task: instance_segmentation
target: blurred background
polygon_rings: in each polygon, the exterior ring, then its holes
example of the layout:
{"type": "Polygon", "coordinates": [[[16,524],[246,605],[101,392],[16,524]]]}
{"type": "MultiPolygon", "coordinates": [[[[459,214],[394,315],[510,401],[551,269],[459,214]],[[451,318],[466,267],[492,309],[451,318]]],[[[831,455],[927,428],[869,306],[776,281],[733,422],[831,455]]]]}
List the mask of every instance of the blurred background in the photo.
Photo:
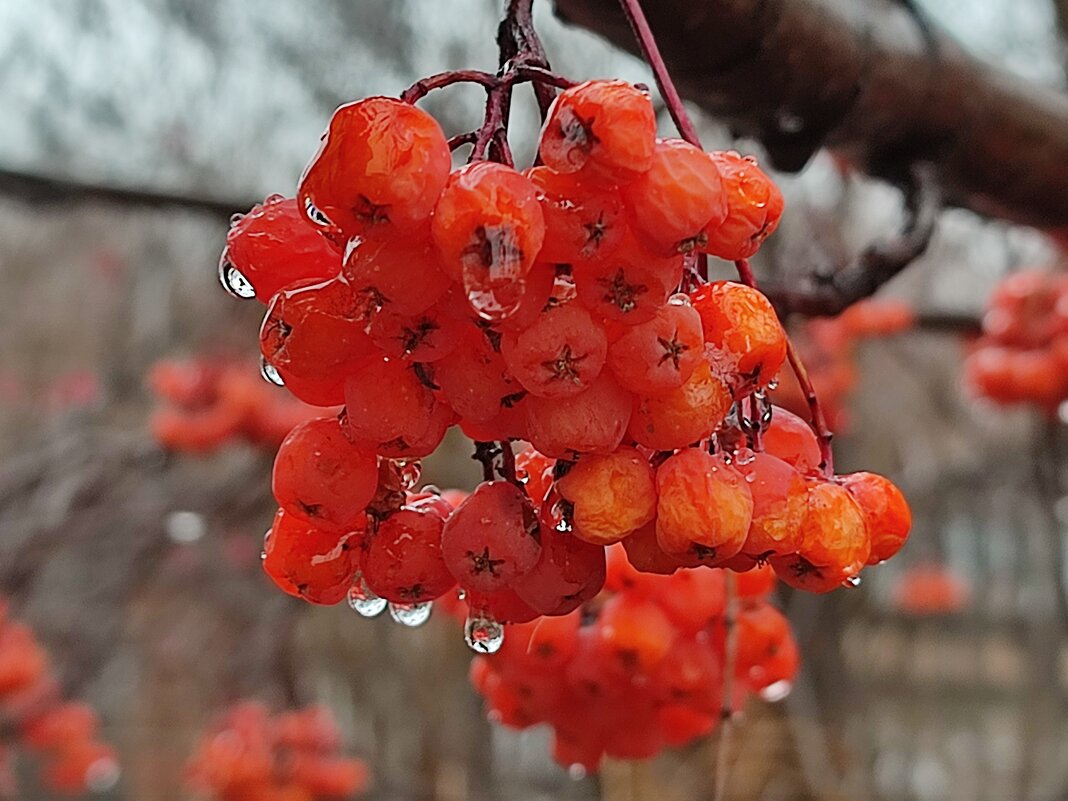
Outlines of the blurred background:
{"type": "MultiPolygon", "coordinates": [[[[145,379],[159,359],[227,359],[255,378],[259,305],[237,302],[219,289],[215,272],[230,216],[275,192],[290,194],[334,107],[355,97],[397,93],[421,76],[456,67],[495,67],[496,0],[0,0],[0,591],[49,652],[63,692],[93,704],[123,768],[117,783],[101,782],[101,798],[164,801],[197,797],[184,783],[186,761],[205,726],[237,699],[255,697],[277,709],[318,702],[329,706],[343,730],[345,752],[365,758],[375,776],[370,801],[560,799],[695,801],[712,797],[715,738],[640,764],[609,762],[599,776],[574,778],[550,761],[547,732],[503,730],[488,723],[466,677],[469,655],[455,622],[442,618],[417,631],[359,618],[346,607],[312,608],[280,594],[259,571],[259,551],[274,508],[268,492],[272,445],[235,439],[199,456],[163,448],[149,426],[154,400],[145,379]]],[[[840,468],[882,471],[903,486],[916,514],[912,542],[894,563],[866,572],[862,587],[821,597],[782,596],[804,655],[799,681],[783,702],[752,701],[736,733],[728,798],[768,801],[993,801],[1068,798],[1068,623],[1063,552],[1068,515],[1062,418],[1025,408],[1005,409],[976,398],[962,385],[961,364],[988,294],[1006,274],[1025,268],[1056,268],[1061,257],[1040,234],[955,209],[942,214],[930,250],[879,294],[911,305],[919,320],[910,330],[865,340],[845,356],[848,379],[837,389],[840,468]]],[[[901,225],[900,193],[845,170],[822,153],[798,176],[781,176],[789,211],[756,265],[763,277],[840,263],[901,225]]],[[[1053,0],[922,0],[924,12],[979,57],[1041,85],[1066,88],[1065,38],[1053,0]]],[[[642,64],[586,32],[566,27],[539,1],[535,15],[555,70],[575,78],[610,76],[653,83],[642,64]]],[[[479,476],[466,444],[457,437],[424,465],[424,479],[442,486],[471,487],[479,476]]],[[[481,116],[481,92],[460,86],[426,100],[448,133],[469,129],[481,116]]],[[[523,96],[512,123],[520,159],[528,158],[538,127],[535,107],[523,96]]],[[[706,145],[761,154],[756,142],[736,141],[715,120],[698,115],[706,145]]],[[[52,798],[29,764],[18,763],[22,799],[52,798]]]]}

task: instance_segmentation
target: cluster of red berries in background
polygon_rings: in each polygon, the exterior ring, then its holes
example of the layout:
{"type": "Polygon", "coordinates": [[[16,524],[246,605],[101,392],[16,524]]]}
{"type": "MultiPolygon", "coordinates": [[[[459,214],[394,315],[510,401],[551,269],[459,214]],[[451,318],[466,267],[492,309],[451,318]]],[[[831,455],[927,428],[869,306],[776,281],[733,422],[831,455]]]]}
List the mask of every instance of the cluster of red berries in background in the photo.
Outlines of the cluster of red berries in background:
{"type": "Polygon", "coordinates": [[[990,297],[982,322],[982,333],[965,362],[965,381],[979,394],[999,404],[1030,403],[1052,414],[1068,397],[1068,276],[1036,269],[1016,272],[1004,279],[990,297]]]}
{"type": "Polygon", "coordinates": [[[470,671],[472,683],[484,698],[491,719],[519,730],[547,722],[554,732],[553,756],[557,762],[574,770],[595,771],[604,755],[622,759],[648,759],[667,747],[680,747],[715,730],[725,710],[740,710],[748,693],[759,693],[770,701],[784,697],[794,679],[800,658],[787,619],[767,601],[775,585],[775,575],[767,565],[736,576],[734,681],[724,682],[727,611],[725,570],[681,570],[668,575],[652,575],[636,568],[624,546],[614,545],[608,549],[607,581],[597,603],[561,616],[508,626],[508,637],[498,654],[476,657],[470,671]],[[725,691],[733,697],[725,704],[725,691]]]}
{"type": "Polygon", "coordinates": [[[501,647],[501,623],[568,615],[598,598],[605,583],[606,547],[621,541],[637,571],[668,574],[680,567],[751,570],[766,562],[791,586],[822,592],[857,580],[862,568],[893,556],[909,533],[909,510],[896,486],[872,473],[833,477],[816,436],[804,421],[769,404],[764,393],[786,361],[789,341],[769,301],[751,285],[706,279],[707,256],[746,260],[776,227],[784,205],[779,190],[751,159],[732,152],[707,153],[681,140],[657,139],[652,103],[645,90],[608,79],[575,85],[555,98],[541,134],[538,165],[522,173],[505,163],[477,160],[451,172],[450,146],[434,118],[407,102],[377,96],[338,108],[293,200],[274,196],[233,222],[219,270],[224,287],[269,306],[259,335],[265,375],[311,405],[344,405],[344,411],[297,425],[277,451],[272,487],[280,508],[264,545],[264,568],[283,590],[318,604],[348,600],[363,615],[389,608],[398,621],[413,626],[426,619],[431,602],[458,587],[471,610],[467,642],[485,653],[501,647]],[[473,439],[487,479],[466,497],[413,491],[420,458],[433,452],[453,424],[473,439]]]}
{"type": "Polygon", "coordinates": [[[213,729],[200,740],[188,765],[189,784],[215,801],[312,801],[349,798],[367,789],[370,774],[362,761],[342,756],[340,731],[328,709],[316,706],[274,714],[259,702],[245,701],[232,706],[213,729]]]}
{"type": "MultiPolygon", "coordinates": [[[[850,428],[848,400],[858,383],[859,375],[855,360],[857,347],[866,339],[889,337],[910,330],[915,322],[915,314],[911,306],[898,299],[865,299],[853,304],[834,318],[814,318],[804,322],[795,340],[802,355],[828,423],[836,432],[850,428]]],[[[799,414],[807,413],[808,405],[804,394],[792,373],[784,372],[778,386],[769,394],[774,402],[799,414]]]]}
{"type": "Polygon", "coordinates": [[[213,451],[229,442],[243,440],[254,445],[275,448],[295,425],[321,412],[304,403],[276,392],[256,377],[254,367],[244,361],[215,357],[198,357],[189,359],[168,359],[157,361],[149,371],[147,384],[160,403],[150,419],[150,428],[155,439],[166,449],[204,454],[213,451]]]}
{"type": "Polygon", "coordinates": [[[48,657],[29,627],[9,617],[6,603],[0,602],[0,717],[3,721],[3,740],[0,744],[0,793],[5,797],[20,797],[16,777],[16,758],[23,751],[34,756],[38,762],[41,783],[54,792],[69,795],[110,789],[118,781],[119,771],[113,750],[99,738],[99,721],[94,710],[82,703],[63,700],[59,686],[52,673],[48,657]]]}
{"type": "Polygon", "coordinates": [[[897,609],[909,615],[921,617],[954,614],[966,608],[971,600],[971,588],[966,580],[943,565],[935,562],[915,564],[901,573],[893,588],[893,601],[897,609]]]}

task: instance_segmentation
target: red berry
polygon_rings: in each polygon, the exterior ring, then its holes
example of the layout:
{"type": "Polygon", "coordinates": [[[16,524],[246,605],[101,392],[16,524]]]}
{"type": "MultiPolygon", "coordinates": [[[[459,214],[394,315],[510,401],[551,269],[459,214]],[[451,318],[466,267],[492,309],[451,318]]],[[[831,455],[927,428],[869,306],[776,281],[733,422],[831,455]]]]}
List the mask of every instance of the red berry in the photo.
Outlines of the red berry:
{"type": "Polygon", "coordinates": [[[265,570],[282,590],[314,603],[331,605],[339,602],[345,597],[358,566],[358,550],[354,543],[355,533],[340,535],[334,531],[325,530],[280,510],[275,517],[273,525],[265,540],[263,565],[265,570]]]}
{"type": "Polygon", "coordinates": [[[605,582],[605,556],[603,547],[586,542],[568,533],[559,532],[550,527],[541,527],[541,553],[537,564],[515,583],[515,591],[523,601],[542,615],[563,615],[571,612],[597,595],[605,582]]]}
{"type": "Polygon", "coordinates": [[[804,474],[819,468],[821,461],[819,442],[811,426],[801,418],[788,410],[774,405],[770,424],[763,436],[763,442],[766,452],[781,459],[804,474]]]}
{"type": "Polygon", "coordinates": [[[733,151],[709,153],[721,176],[727,204],[727,216],[722,222],[706,229],[703,251],[730,261],[750,258],[757,252],[765,239],[777,229],[783,210],[784,202],[781,192],[773,181],[758,167],[755,159],[750,156],[744,157],[733,151]]]}
{"type": "Polygon", "coordinates": [[[537,450],[553,458],[563,457],[573,453],[610,453],[619,445],[626,430],[631,411],[631,396],[608,376],[602,373],[584,392],[565,398],[549,398],[531,397],[526,400],[528,437],[537,450]]]}
{"type": "Polygon", "coordinates": [[[576,302],[548,308],[530,327],[518,333],[508,333],[503,337],[501,351],[508,369],[529,392],[540,397],[555,398],[578,394],[587,388],[600,373],[605,362],[607,350],[607,339],[603,328],[592,319],[589,313],[576,302]]]}
{"type": "Polygon", "coordinates": [[[662,254],[689,253],[706,245],[706,229],[717,227],[727,216],[727,201],[718,169],[710,156],[691,144],[680,140],[670,139],[657,141],[651,168],[622,190],[636,235],[651,249],[662,254]]]}
{"type": "Polygon", "coordinates": [[[608,365],[621,385],[636,394],[650,396],[669,392],[683,385],[690,377],[703,358],[703,335],[700,317],[696,311],[687,304],[668,303],[659,309],[651,320],[630,327],[608,347],[608,365]]]}
{"type": "Polygon", "coordinates": [[[501,480],[483,483],[455,509],[445,525],[442,537],[442,551],[446,564],[464,589],[485,592],[499,591],[513,586],[517,579],[532,570],[537,563],[541,551],[537,519],[529,499],[512,484],[501,480]]]}
{"type": "Polygon", "coordinates": [[[279,447],[273,469],[273,492],[278,503],[289,513],[322,528],[334,528],[344,532],[364,527],[364,510],[376,491],[378,476],[377,460],[374,453],[354,442],[336,417],[311,419],[294,428],[279,447]]]}
{"type": "Polygon", "coordinates": [[[742,548],[752,519],[753,501],[747,482],[737,470],[722,459],[697,448],[688,448],[677,453],[662,464],[657,473],[658,504],[657,509],[657,537],[660,545],[668,554],[695,557],[705,564],[717,564],[737,554],[742,548]]]}
{"type": "Polygon", "coordinates": [[[858,503],[864,515],[868,532],[871,538],[871,551],[867,564],[877,564],[892,557],[901,549],[908,537],[911,526],[911,511],[902,493],[889,479],[877,474],[865,472],[859,472],[836,477],[836,481],[845,487],[858,503]]]}
{"type": "Polygon", "coordinates": [[[569,174],[556,173],[544,165],[527,170],[526,175],[535,186],[544,217],[546,232],[539,259],[546,262],[569,264],[576,261],[607,257],[616,249],[622,240],[626,229],[622,199],[615,189],[581,183],[569,174]]]}
{"type": "Polygon", "coordinates": [[[725,418],[732,404],[731,394],[726,384],[713,374],[707,362],[701,361],[686,382],[678,388],[663,394],[636,397],[628,433],[638,444],[656,450],[676,450],[709,437],[725,418]]]}
{"type": "Polygon", "coordinates": [[[576,262],[573,266],[575,285],[579,299],[593,314],[606,320],[632,325],[651,320],[680,282],[683,270],[683,259],[678,256],[660,256],[651,254],[628,233],[618,247],[611,254],[588,261],[576,262]]]}
{"type": "Polygon", "coordinates": [[[420,603],[437,598],[456,585],[456,581],[445,564],[442,553],[442,532],[445,518],[431,506],[417,502],[395,512],[384,519],[370,536],[362,567],[362,574],[368,585],[376,594],[394,603],[420,603]]]}
{"type": "Polygon", "coordinates": [[[602,546],[618,541],[651,521],[656,514],[657,494],[653,471],[648,462],[636,449],[622,446],[608,455],[589,454],[581,458],[556,484],[561,496],[573,505],[574,537],[602,546]]]}
{"type": "Polygon", "coordinates": [[[542,130],[539,152],[544,164],[558,173],[574,174],[578,177],[604,185],[614,186],[632,181],[651,166],[655,144],[655,115],[648,94],[622,81],[599,80],[586,82],[563,91],[555,100],[542,130]]]}
{"type": "Polygon", "coordinates": [[[770,302],[758,290],[730,281],[717,281],[704,286],[692,294],[693,306],[701,316],[704,333],[706,353],[714,369],[726,378],[737,396],[757,387],[764,386],[773,380],[786,358],[786,335],[770,302]]]}
{"type": "Polygon", "coordinates": [[[318,152],[306,169],[299,185],[298,200],[309,219],[340,244],[384,226],[406,233],[426,223],[446,182],[451,164],[451,156],[443,133],[434,118],[420,109],[392,98],[374,97],[341,106],[334,112],[318,152]]]}
{"type": "Polygon", "coordinates": [[[417,315],[424,312],[444,297],[450,286],[450,281],[441,265],[440,258],[429,236],[422,234],[400,236],[391,231],[377,231],[360,239],[348,252],[341,270],[356,296],[363,319],[371,318],[380,310],[404,316],[417,315]]]}
{"type": "Polygon", "coordinates": [[[422,436],[429,427],[435,403],[433,395],[423,384],[416,373],[403,361],[378,358],[350,376],[345,384],[346,421],[355,438],[373,444],[397,442],[398,445],[410,444],[422,436]]]}
{"type": "Polygon", "coordinates": [[[801,474],[793,467],[781,459],[768,453],[757,453],[735,459],[739,470],[746,478],[753,500],[753,519],[743,549],[746,554],[758,558],[795,552],[800,544],[800,526],[807,507],[807,485],[801,474]]]}
{"type": "Polygon", "coordinates": [[[502,319],[515,312],[521,302],[525,286],[525,278],[541,248],[545,229],[542,212],[533,186],[528,179],[507,166],[491,162],[475,162],[462,168],[451,175],[435,209],[432,230],[435,243],[441,255],[446,272],[455,280],[462,282],[468,301],[478,314],[488,320],[502,319]]]}
{"type": "Polygon", "coordinates": [[[319,283],[338,274],[341,262],[340,251],[311,226],[300,211],[296,200],[275,195],[255,206],[230,227],[220,269],[221,274],[232,266],[252,285],[257,299],[264,303],[283,288],[297,282],[311,280],[319,283]]]}

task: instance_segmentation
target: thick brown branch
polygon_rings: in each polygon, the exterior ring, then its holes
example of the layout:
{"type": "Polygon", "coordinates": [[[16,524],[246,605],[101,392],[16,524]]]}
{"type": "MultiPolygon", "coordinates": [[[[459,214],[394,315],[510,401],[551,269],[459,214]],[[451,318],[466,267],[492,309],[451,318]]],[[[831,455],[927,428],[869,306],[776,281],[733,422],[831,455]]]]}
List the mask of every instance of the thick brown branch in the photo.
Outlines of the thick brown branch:
{"type": "Polygon", "coordinates": [[[809,286],[764,284],[763,289],[782,317],[794,313],[812,316],[832,316],[840,313],[851,304],[870,296],[925,252],[932,237],[941,207],[941,195],[929,164],[916,164],[913,168],[906,194],[906,220],[901,232],[892,239],[870,246],[854,262],[834,271],[815,274],[808,279],[809,286]]]}
{"type": "MultiPolygon", "coordinates": [[[[880,8],[850,0],[660,0],[644,3],[649,20],[682,93],[728,123],[740,134],[755,136],[766,145],[774,167],[799,170],[821,146],[829,147],[872,175],[900,184],[918,161],[935,164],[948,203],[1016,222],[1054,230],[1068,226],[1068,97],[1024,82],[974,59],[946,36],[934,31],[928,38],[905,10],[880,8]]],[[[616,0],[555,0],[558,14],[566,20],[589,28],[633,51],[635,44],[616,0]]]]}

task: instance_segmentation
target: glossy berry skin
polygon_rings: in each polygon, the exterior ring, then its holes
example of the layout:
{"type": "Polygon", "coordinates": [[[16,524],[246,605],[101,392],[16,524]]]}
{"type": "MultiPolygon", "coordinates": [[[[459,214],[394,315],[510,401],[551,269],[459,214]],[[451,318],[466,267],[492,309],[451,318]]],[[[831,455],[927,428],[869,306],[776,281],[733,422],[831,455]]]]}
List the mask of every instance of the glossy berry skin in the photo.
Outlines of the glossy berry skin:
{"type": "Polygon", "coordinates": [[[255,206],[228,230],[222,261],[235,267],[252,285],[258,300],[266,304],[282,288],[301,281],[322,281],[337,275],[341,262],[341,252],[312,227],[300,211],[296,200],[275,195],[255,206]]]}
{"type": "Polygon", "coordinates": [[[290,286],[276,294],[269,305],[260,332],[260,347],[263,358],[287,377],[317,385],[334,386],[348,373],[375,354],[376,349],[364,330],[365,322],[361,319],[358,300],[347,283],[339,277],[323,282],[290,286]]]}
{"type": "Polygon", "coordinates": [[[564,398],[550,398],[530,397],[526,401],[528,438],[537,450],[553,458],[564,457],[574,452],[603,454],[612,452],[622,441],[631,413],[631,396],[610,377],[602,373],[586,390],[576,395],[564,398]]]}
{"type": "Polygon", "coordinates": [[[517,581],[514,588],[518,596],[541,615],[555,616],[568,614],[597,595],[605,581],[605,555],[603,547],[586,542],[571,534],[543,526],[541,530],[541,553],[535,566],[517,581]]]}
{"type": "Polygon", "coordinates": [[[770,561],[780,579],[790,586],[812,592],[828,592],[857,576],[866,564],[870,554],[870,541],[863,511],[848,491],[836,483],[817,478],[810,481],[806,514],[802,521],[800,545],[797,554],[772,557],[770,561]]]}
{"type": "Polygon", "coordinates": [[[294,428],[279,447],[273,470],[273,491],[278,504],[290,514],[323,528],[335,528],[343,533],[364,527],[364,510],[375,493],[378,477],[377,459],[374,452],[354,442],[335,416],[309,420],[294,428]]]}
{"type": "Polygon", "coordinates": [[[710,158],[720,173],[727,202],[727,216],[719,224],[707,227],[704,233],[703,251],[720,258],[732,261],[751,258],[759,249],[765,239],[777,229],[784,207],[783,197],[778,187],[757,165],[755,158],[742,156],[733,151],[709,153],[710,158]]]}
{"type": "Polygon", "coordinates": [[[451,165],[451,156],[443,132],[434,118],[420,109],[392,98],[373,97],[341,106],[334,112],[318,152],[305,170],[298,187],[298,202],[312,223],[320,227],[326,235],[342,246],[350,240],[386,226],[404,234],[425,225],[446,182],[451,165]]]}
{"type": "Polygon", "coordinates": [[[653,251],[664,254],[687,253],[703,248],[706,243],[706,229],[715,228],[726,218],[728,207],[719,171],[708,154],[682,140],[668,139],[657,142],[651,168],[623,189],[631,225],[636,235],[653,251]]]}
{"type": "Polygon", "coordinates": [[[786,335],[771,304],[764,295],[757,290],[735,282],[717,281],[703,286],[691,295],[692,302],[702,319],[706,354],[714,369],[727,378],[736,397],[755,388],[768,385],[779,371],[786,358],[786,335]]]}
{"type": "Polygon", "coordinates": [[[313,603],[329,605],[336,604],[345,597],[358,566],[358,550],[353,541],[355,534],[340,534],[330,530],[325,530],[280,510],[275,517],[273,525],[265,540],[263,568],[279,587],[288,593],[313,603]]]}
{"type": "Polygon", "coordinates": [[[770,555],[794,553],[800,545],[801,523],[807,509],[808,487],[802,475],[788,463],[766,452],[735,458],[736,465],[748,482],[754,505],[752,522],[743,549],[745,553],[757,558],[765,558],[770,555]]]}
{"type": "Polygon", "coordinates": [[[534,568],[541,552],[537,519],[531,503],[519,489],[505,481],[482,482],[451,514],[442,532],[442,554],[449,569],[463,588],[487,593],[499,591],[513,586],[516,580],[534,568]]]}
{"type": "Polygon", "coordinates": [[[376,445],[382,443],[410,444],[423,435],[429,427],[435,403],[434,396],[421,382],[416,373],[402,360],[377,359],[351,375],[345,384],[346,417],[347,425],[355,439],[376,445]]]}
{"type": "Polygon", "coordinates": [[[545,229],[544,219],[533,183],[512,168],[492,162],[474,162],[452,173],[434,211],[432,233],[446,272],[455,280],[461,282],[472,308],[483,318],[491,321],[505,318],[517,309],[522,299],[526,277],[542,246],[545,229]]]}
{"type": "Polygon", "coordinates": [[[456,580],[446,566],[441,551],[442,532],[445,519],[437,510],[425,504],[416,503],[401,509],[385,518],[371,536],[363,559],[362,574],[371,590],[380,596],[394,603],[419,603],[439,597],[456,585],[456,580]]]}
{"type": "Polygon", "coordinates": [[[721,458],[696,448],[688,448],[677,453],[664,462],[657,471],[657,487],[659,495],[657,510],[657,537],[661,548],[670,554],[696,557],[704,564],[717,564],[737,554],[743,546],[752,519],[753,500],[747,483],[739,472],[721,458]]]}
{"type": "Polygon", "coordinates": [[[836,481],[847,489],[862,509],[871,541],[871,552],[868,558],[868,565],[877,564],[894,556],[906,542],[911,528],[911,511],[903,494],[889,479],[877,474],[865,472],[858,472],[836,477],[836,481]]]}
{"type": "Polygon", "coordinates": [[[703,333],[700,316],[687,304],[669,302],[658,310],[651,320],[630,327],[609,345],[607,359],[609,368],[622,386],[638,395],[651,396],[669,392],[683,385],[690,377],[703,358],[703,333]]]}
{"type": "Polygon", "coordinates": [[[528,604],[511,587],[496,591],[486,592],[467,588],[465,601],[472,614],[480,614],[502,623],[527,623],[537,619],[540,613],[535,610],[528,604]]]}
{"type": "Polygon", "coordinates": [[[434,364],[433,380],[440,388],[440,394],[462,419],[481,423],[491,420],[522,399],[526,391],[509,372],[502,356],[494,347],[494,340],[477,327],[469,326],[461,335],[459,342],[452,352],[434,364]]]}
{"type": "Polygon", "coordinates": [[[545,221],[545,238],[538,258],[542,261],[568,264],[580,260],[589,260],[609,256],[622,241],[626,230],[626,221],[623,201],[617,190],[578,181],[573,175],[557,173],[545,166],[537,166],[524,173],[535,187],[545,221]]]}
{"type": "Polygon", "coordinates": [[[592,260],[576,262],[573,266],[574,281],[579,299],[595,316],[611,322],[633,325],[653,319],[682,279],[683,261],[680,256],[662,256],[651,253],[628,232],[613,253],[592,260]]]}
{"type": "Polygon", "coordinates": [[[616,186],[628,183],[650,168],[654,154],[656,122],[653,107],[648,94],[625,82],[613,80],[598,80],[585,82],[562,92],[553,103],[541,134],[539,153],[545,165],[557,173],[574,175],[580,179],[607,186],[616,186]]]}
{"type": "Polygon", "coordinates": [[[357,246],[349,248],[341,270],[358,299],[358,304],[362,317],[370,318],[380,310],[406,316],[424,312],[440,300],[450,288],[450,281],[441,264],[440,257],[428,235],[416,234],[401,236],[387,230],[377,230],[361,238],[357,246]]]}
{"type": "Polygon", "coordinates": [[[687,381],[680,387],[663,394],[635,397],[628,434],[636,443],[655,450],[675,450],[707,438],[725,418],[732,404],[731,394],[726,384],[713,373],[707,362],[701,361],[687,381]]]}
{"type": "Polygon", "coordinates": [[[581,458],[556,484],[561,496],[572,503],[573,509],[574,536],[597,545],[611,544],[650,522],[656,514],[657,494],[654,473],[646,458],[633,448],[621,447],[611,454],[603,455],[590,454],[581,458]]]}
{"type": "Polygon", "coordinates": [[[819,468],[821,461],[819,442],[810,425],[804,420],[788,410],[778,406],[773,406],[771,423],[763,435],[763,442],[766,452],[783,460],[802,473],[807,473],[819,468]]]}
{"type": "Polygon", "coordinates": [[[559,398],[577,394],[588,388],[601,372],[605,362],[608,345],[605,331],[582,306],[575,302],[546,309],[530,327],[516,334],[509,333],[503,337],[501,351],[508,369],[528,392],[540,397],[559,398]]]}
{"type": "Polygon", "coordinates": [[[655,520],[650,523],[629,534],[620,543],[625,550],[626,559],[633,568],[641,573],[665,575],[670,575],[676,572],[681,566],[679,559],[665,552],[659,545],[656,535],[655,520]]]}
{"type": "Polygon", "coordinates": [[[664,580],[658,601],[674,625],[684,633],[695,635],[707,629],[711,623],[723,617],[726,610],[726,584],[723,571],[703,569],[682,569],[664,580]]]}

